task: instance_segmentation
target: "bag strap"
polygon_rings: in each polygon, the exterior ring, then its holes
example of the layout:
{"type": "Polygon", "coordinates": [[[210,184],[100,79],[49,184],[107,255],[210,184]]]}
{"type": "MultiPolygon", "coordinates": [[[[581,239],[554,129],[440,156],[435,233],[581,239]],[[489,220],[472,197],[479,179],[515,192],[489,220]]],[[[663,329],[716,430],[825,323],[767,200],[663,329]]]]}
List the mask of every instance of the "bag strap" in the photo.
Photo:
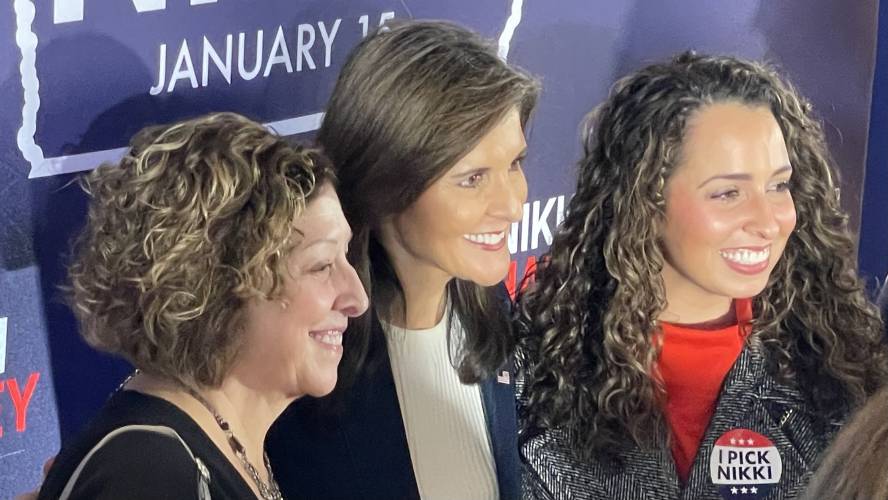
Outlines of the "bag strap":
{"type": "Polygon", "coordinates": [[[198,500],[211,500],[209,488],[210,477],[209,470],[201,460],[195,456],[190,448],[176,431],[169,427],[165,426],[137,425],[128,425],[113,430],[100,440],[86,455],[81,461],[68,481],[58,500],[68,500],[79,477],[88,462],[99,449],[114,438],[125,432],[137,431],[154,433],[178,440],[186,450],[196,465],[199,471],[198,490],[198,500]]]}

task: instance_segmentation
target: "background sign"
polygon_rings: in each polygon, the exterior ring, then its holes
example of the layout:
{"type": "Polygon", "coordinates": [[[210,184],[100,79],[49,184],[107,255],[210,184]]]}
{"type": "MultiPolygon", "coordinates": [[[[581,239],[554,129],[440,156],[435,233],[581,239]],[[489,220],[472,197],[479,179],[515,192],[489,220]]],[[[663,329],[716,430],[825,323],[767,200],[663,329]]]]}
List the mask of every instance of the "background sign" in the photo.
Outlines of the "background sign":
{"type": "MultiPolygon", "coordinates": [[[[668,0],[659,2],[587,0],[536,1],[312,0],[12,0],[0,6],[0,318],[5,318],[4,370],[0,370],[0,497],[7,498],[38,483],[43,460],[57,450],[61,441],[76,432],[130,370],[125,364],[94,352],[79,339],[73,318],[58,296],[70,237],[82,226],[86,199],[72,181],[77,172],[117,158],[131,135],[144,126],[221,110],[237,111],[288,134],[309,136],[317,128],[338,71],[351,48],[370,30],[388,18],[440,18],[462,23],[497,42],[502,56],[541,77],[545,89],[529,131],[529,154],[526,167],[531,192],[521,221],[515,224],[508,244],[515,258],[508,282],[513,288],[549,243],[573,191],[575,163],[579,156],[578,125],[584,115],[602,100],[615,79],[643,65],[687,49],[774,61],[810,97],[823,117],[833,153],[841,167],[844,203],[858,226],[872,90],[878,14],[878,1],[836,2],[828,0],[717,2],[702,0],[668,0]]],[[[885,163],[870,164],[867,179],[885,175],[885,163]]],[[[878,207],[883,224],[887,212],[884,199],[878,207]]]]}

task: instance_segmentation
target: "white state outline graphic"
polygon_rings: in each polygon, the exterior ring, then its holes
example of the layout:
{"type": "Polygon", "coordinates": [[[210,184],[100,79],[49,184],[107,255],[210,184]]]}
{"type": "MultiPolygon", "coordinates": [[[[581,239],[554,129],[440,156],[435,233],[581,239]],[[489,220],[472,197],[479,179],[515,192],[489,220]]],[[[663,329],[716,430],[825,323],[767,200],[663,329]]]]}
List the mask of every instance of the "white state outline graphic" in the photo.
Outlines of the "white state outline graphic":
{"type": "MultiPolygon", "coordinates": [[[[20,73],[22,87],[24,91],[24,101],[22,109],[22,123],[17,134],[17,144],[25,159],[29,162],[31,167],[28,178],[37,178],[89,170],[105,162],[117,162],[126,151],[126,147],[49,158],[45,158],[43,150],[35,141],[37,115],[40,107],[39,80],[36,69],[36,52],[38,38],[31,28],[36,12],[33,0],[14,0],[14,10],[16,18],[16,41],[21,53],[20,73]]],[[[318,130],[323,119],[324,113],[318,112],[264,124],[281,135],[291,135],[318,130]]],[[[498,56],[507,61],[512,37],[522,18],[523,0],[512,0],[510,13],[498,42],[498,56]]]]}
{"type": "Polygon", "coordinates": [[[522,16],[523,0],[512,0],[510,13],[503,30],[499,38],[498,45],[498,54],[501,59],[507,60],[511,42],[515,31],[522,20],[522,16]]]}
{"type": "Polygon", "coordinates": [[[5,365],[7,348],[7,336],[8,318],[4,317],[0,317],[0,374],[3,374],[5,371],[5,365]]]}
{"type": "Polygon", "coordinates": [[[40,104],[39,91],[39,81],[36,71],[36,49],[38,41],[36,34],[31,30],[31,25],[34,19],[36,10],[32,0],[14,0],[13,6],[16,19],[16,32],[15,39],[21,53],[21,62],[19,66],[24,96],[22,111],[22,124],[17,134],[17,144],[24,157],[31,165],[30,178],[37,167],[42,166],[45,162],[43,151],[33,138],[36,132],[36,119],[40,104]]]}

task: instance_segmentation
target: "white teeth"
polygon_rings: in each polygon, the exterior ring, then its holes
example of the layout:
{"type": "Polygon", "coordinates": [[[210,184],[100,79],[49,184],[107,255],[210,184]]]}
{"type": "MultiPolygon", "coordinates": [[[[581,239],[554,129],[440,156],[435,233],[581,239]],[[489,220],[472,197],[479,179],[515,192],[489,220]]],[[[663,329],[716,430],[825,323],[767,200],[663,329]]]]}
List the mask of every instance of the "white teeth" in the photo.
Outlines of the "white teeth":
{"type": "Polygon", "coordinates": [[[495,233],[483,233],[467,234],[463,235],[464,238],[475,243],[483,244],[488,245],[495,245],[502,241],[505,236],[505,231],[495,233]]]}
{"type": "Polygon", "coordinates": [[[313,334],[312,337],[324,344],[338,346],[342,346],[342,332],[331,330],[323,333],[319,332],[313,334]]]}
{"type": "Polygon", "coordinates": [[[733,262],[745,265],[752,265],[759,264],[768,260],[770,253],[770,248],[765,249],[757,252],[744,249],[719,252],[722,257],[733,262]]]}

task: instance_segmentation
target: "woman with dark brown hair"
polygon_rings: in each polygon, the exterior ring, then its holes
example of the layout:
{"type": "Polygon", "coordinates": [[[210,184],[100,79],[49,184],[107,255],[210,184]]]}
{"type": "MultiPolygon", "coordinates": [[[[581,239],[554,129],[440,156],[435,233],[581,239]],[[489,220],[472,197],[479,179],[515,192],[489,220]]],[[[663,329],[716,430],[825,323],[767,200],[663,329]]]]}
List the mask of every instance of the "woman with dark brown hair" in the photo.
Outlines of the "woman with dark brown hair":
{"type": "Polygon", "coordinates": [[[267,429],[291,401],[304,396],[322,396],[333,390],[342,353],[342,334],[349,318],[364,313],[368,300],[346,253],[351,232],[340,207],[328,161],[318,152],[294,147],[259,124],[228,112],[145,130],[136,136],[121,164],[101,166],[86,177],[83,185],[91,198],[86,227],[77,240],[69,274],[68,297],[84,338],[94,347],[126,358],[138,370],[111,398],[83,432],[59,453],[40,490],[40,499],[281,499],[281,494],[263,447],[267,429]]]}
{"type": "Polygon", "coordinates": [[[802,492],[813,467],[848,414],[886,382],[888,363],[878,311],[867,299],[857,274],[855,248],[837,199],[833,172],[822,132],[808,103],[766,65],[728,57],[711,57],[686,53],[666,62],[648,66],[619,81],[589,122],[576,193],[534,285],[521,298],[519,336],[521,452],[528,468],[526,498],[676,499],[794,498],[802,492]]]}
{"type": "Polygon", "coordinates": [[[511,262],[506,242],[511,224],[519,219],[528,192],[521,165],[525,152],[524,128],[537,99],[538,85],[532,78],[501,60],[491,44],[462,27],[442,22],[393,22],[366,38],[349,56],[334,90],[318,138],[335,165],[345,212],[353,229],[352,258],[371,297],[371,312],[349,325],[339,385],[330,401],[299,401],[282,416],[269,436],[268,449],[286,495],[311,498],[470,498],[475,499],[518,498],[520,464],[517,456],[515,403],[510,361],[514,343],[508,315],[509,300],[502,284],[511,262]],[[313,452],[305,454],[292,451],[306,446],[313,452]]]}

